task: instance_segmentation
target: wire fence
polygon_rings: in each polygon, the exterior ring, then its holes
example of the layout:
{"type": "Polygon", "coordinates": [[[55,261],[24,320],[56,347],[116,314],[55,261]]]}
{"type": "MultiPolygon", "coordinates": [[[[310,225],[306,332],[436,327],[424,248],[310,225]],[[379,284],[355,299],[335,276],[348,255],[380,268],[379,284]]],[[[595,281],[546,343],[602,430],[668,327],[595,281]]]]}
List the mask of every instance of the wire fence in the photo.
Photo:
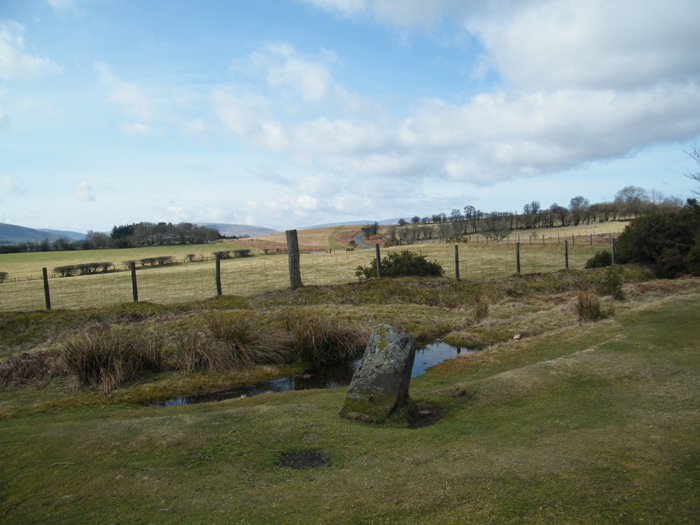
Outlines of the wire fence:
{"type": "MultiPolygon", "coordinates": [[[[290,288],[288,254],[276,254],[224,259],[220,259],[217,284],[216,260],[205,258],[159,266],[134,269],[138,300],[162,304],[182,303],[206,299],[218,295],[218,284],[223,295],[249,296],[265,292],[290,288]]],[[[440,263],[445,271],[445,278],[456,278],[458,268],[460,280],[479,280],[510,276],[520,270],[521,274],[551,272],[566,268],[583,269],[588,259],[601,249],[609,247],[610,241],[607,236],[555,239],[504,243],[430,244],[382,248],[382,253],[409,249],[440,263]]],[[[106,272],[66,277],[48,272],[45,282],[42,275],[27,275],[25,279],[17,278],[0,284],[0,312],[40,310],[48,307],[45,287],[49,290],[50,307],[54,309],[71,309],[108,306],[135,300],[131,271],[123,267],[106,272]]],[[[375,256],[375,249],[358,249],[353,251],[335,251],[331,253],[304,253],[299,256],[303,286],[337,285],[356,281],[356,268],[371,264],[375,256]]]]}

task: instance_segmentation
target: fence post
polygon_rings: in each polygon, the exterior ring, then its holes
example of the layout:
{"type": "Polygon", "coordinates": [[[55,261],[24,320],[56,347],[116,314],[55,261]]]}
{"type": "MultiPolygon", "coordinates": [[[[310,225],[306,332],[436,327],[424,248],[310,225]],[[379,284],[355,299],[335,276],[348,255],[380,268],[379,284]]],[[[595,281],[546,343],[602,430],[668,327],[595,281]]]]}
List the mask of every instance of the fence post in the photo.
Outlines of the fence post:
{"type": "Polygon", "coordinates": [[[216,258],[215,265],[216,272],[215,272],[217,296],[222,296],[221,277],[221,268],[220,270],[221,262],[221,258],[220,254],[216,254],[216,258]]]}
{"type": "Polygon", "coordinates": [[[288,250],[289,264],[289,273],[291,289],[294,290],[303,286],[301,278],[299,259],[300,258],[298,241],[297,230],[288,230],[286,233],[286,237],[288,250]]]}
{"type": "Polygon", "coordinates": [[[575,236],[576,235],[572,234],[572,246],[575,246],[575,236]]]}
{"type": "Polygon", "coordinates": [[[43,268],[42,270],[44,290],[45,300],[45,306],[47,310],[51,310],[50,292],[48,279],[47,268],[43,268]]]}
{"type": "Polygon", "coordinates": [[[133,301],[138,303],[138,293],[136,273],[136,269],[135,262],[131,262],[130,265],[131,272],[132,290],[133,301]]]}
{"type": "Polygon", "coordinates": [[[520,254],[520,243],[516,243],[516,270],[517,274],[521,274],[520,254]]]}
{"type": "Polygon", "coordinates": [[[459,262],[459,249],[457,244],[456,243],[454,247],[455,251],[455,277],[456,281],[460,281],[459,262]]]}
{"type": "Polygon", "coordinates": [[[611,261],[613,265],[616,264],[615,249],[615,239],[611,239],[611,251],[612,261],[611,261]]]}
{"type": "Polygon", "coordinates": [[[546,236],[542,235],[542,245],[545,246],[545,237],[546,236]]]}
{"type": "Polygon", "coordinates": [[[377,278],[380,279],[382,278],[381,272],[380,255],[380,249],[379,244],[375,244],[375,252],[377,271],[377,278]]]}
{"type": "Polygon", "coordinates": [[[590,246],[593,246],[593,235],[591,232],[590,237],[590,246]]]}
{"type": "Polygon", "coordinates": [[[565,240],[565,269],[569,269],[568,247],[568,240],[565,240]]]}

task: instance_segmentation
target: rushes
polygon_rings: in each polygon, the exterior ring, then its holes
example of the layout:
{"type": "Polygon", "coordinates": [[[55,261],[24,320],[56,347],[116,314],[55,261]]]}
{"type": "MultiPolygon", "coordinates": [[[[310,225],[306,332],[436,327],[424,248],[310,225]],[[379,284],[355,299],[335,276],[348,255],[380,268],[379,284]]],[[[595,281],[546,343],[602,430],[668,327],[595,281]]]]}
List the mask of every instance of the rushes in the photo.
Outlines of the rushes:
{"type": "Polygon", "coordinates": [[[163,364],[163,345],[161,339],[151,334],[151,337],[118,329],[108,329],[90,328],[62,345],[62,354],[67,367],[83,385],[97,387],[102,393],[106,394],[119,387],[122,383],[131,379],[143,370],[159,371],[163,364]]]}
{"type": "Polygon", "coordinates": [[[581,321],[592,321],[601,320],[610,317],[613,313],[613,309],[612,305],[606,308],[601,302],[599,297],[593,291],[585,290],[580,292],[579,291],[577,304],[578,320],[581,321]]]}
{"type": "Polygon", "coordinates": [[[357,359],[361,356],[369,336],[368,331],[359,325],[353,325],[337,322],[333,323],[327,319],[319,317],[295,316],[286,316],[286,321],[298,358],[315,366],[324,366],[357,359]]]}
{"type": "Polygon", "coordinates": [[[187,371],[200,369],[209,370],[219,369],[234,370],[255,366],[257,364],[281,364],[288,360],[290,353],[287,336],[278,330],[255,323],[239,315],[220,314],[207,319],[204,329],[182,333],[178,342],[181,368],[187,371]]]}

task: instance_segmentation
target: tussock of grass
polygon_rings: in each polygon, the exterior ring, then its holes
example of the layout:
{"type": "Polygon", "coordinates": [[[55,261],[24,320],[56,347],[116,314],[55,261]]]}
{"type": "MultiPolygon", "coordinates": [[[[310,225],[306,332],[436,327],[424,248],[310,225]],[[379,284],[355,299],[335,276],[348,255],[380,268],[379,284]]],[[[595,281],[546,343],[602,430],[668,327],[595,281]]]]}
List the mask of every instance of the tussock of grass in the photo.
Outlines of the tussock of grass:
{"type": "Polygon", "coordinates": [[[78,379],[82,385],[97,387],[102,393],[107,394],[134,377],[140,372],[148,370],[155,371],[161,370],[163,362],[163,345],[161,339],[116,329],[108,329],[92,328],[64,343],[61,350],[66,366],[78,379]]]}
{"type": "Polygon", "coordinates": [[[294,347],[299,359],[315,366],[325,366],[356,359],[361,356],[369,337],[369,331],[365,328],[358,324],[350,324],[339,322],[333,322],[324,318],[299,315],[295,316],[287,315],[285,318],[288,329],[292,335],[294,347]]]}
{"type": "Polygon", "coordinates": [[[605,319],[609,317],[613,314],[613,309],[612,305],[605,307],[598,296],[593,291],[581,291],[578,295],[578,299],[576,307],[577,309],[579,321],[593,321],[605,319]]]}
{"type": "Polygon", "coordinates": [[[16,385],[29,384],[38,382],[55,377],[65,375],[67,371],[61,357],[53,350],[42,350],[33,352],[24,352],[12,355],[0,363],[0,385],[16,385]]]}
{"type": "Polygon", "coordinates": [[[178,342],[181,367],[187,371],[202,369],[207,370],[236,370],[253,367],[258,364],[282,364],[289,359],[290,353],[288,339],[284,333],[267,326],[256,324],[241,315],[219,314],[206,318],[206,329],[186,332],[180,336],[178,342]]]}

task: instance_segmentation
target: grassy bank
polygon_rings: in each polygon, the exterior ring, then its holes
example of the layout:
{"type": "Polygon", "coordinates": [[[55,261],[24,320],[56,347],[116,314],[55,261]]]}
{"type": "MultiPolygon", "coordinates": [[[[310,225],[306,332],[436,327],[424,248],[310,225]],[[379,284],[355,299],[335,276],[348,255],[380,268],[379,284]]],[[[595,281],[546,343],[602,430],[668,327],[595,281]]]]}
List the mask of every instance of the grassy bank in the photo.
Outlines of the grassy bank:
{"type": "Polygon", "coordinates": [[[206,389],[284,371],[268,365],[238,372],[146,373],[109,394],[79,386],[68,376],[0,388],[0,513],[6,522],[209,523],[357,523],[620,522],[694,523],[700,512],[700,418],[700,351],[695,337],[700,318],[699,280],[655,281],[642,271],[628,267],[624,275],[624,301],[601,300],[615,309],[612,316],[597,322],[579,322],[576,306],[581,288],[595,290],[605,278],[604,271],[568,272],[467,283],[407,279],[269,293],[247,298],[228,298],[177,305],[127,305],[105,309],[1,315],[2,353],[7,356],[53,348],[90,324],[149,332],[195,326],[215,312],[238,313],[269,324],[291,315],[319,316],[336,322],[372,324],[387,321],[426,341],[439,336],[456,342],[490,344],[480,352],[455,358],[411,381],[411,396],[438,419],[435,425],[413,429],[399,422],[377,427],[338,418],[345,389],[293,392],[181,407],[153,408],[141,404],[149,395],[170,395],[184,388],[206,389]],[[298,470],[284,466],[287,453],[313,453],[325,460],[318,467],[298,470]]]}

